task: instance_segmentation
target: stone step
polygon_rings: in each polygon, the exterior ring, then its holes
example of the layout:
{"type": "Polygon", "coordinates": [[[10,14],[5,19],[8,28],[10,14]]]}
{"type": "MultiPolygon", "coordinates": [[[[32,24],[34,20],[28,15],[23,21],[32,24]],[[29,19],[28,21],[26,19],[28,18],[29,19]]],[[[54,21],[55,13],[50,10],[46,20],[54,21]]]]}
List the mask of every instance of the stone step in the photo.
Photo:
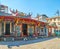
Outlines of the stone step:
{"type": "Polygon", "coordinates": [[[4,41],[14,41],[14,38],[10,37],[6,37],[5,39],[4,37],[4,41]]]}

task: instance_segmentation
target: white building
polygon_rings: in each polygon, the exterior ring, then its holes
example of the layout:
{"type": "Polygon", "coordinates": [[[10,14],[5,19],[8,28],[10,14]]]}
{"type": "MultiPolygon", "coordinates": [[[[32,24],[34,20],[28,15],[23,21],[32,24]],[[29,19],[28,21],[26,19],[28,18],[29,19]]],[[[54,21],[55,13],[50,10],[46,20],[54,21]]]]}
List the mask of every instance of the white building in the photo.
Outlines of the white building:
{"type": "MultiPolygon", "coordinates": [[[[48,18],[44,13],[43,15],[39,15],[38,13],[35,19],[35,20],[38,20],[38,21],[42,22],[40,25],[41,27],[37,27],[37,29],[38,31],[37,31],[40,35],[45,35],[48,36],[48,28],[46,27],[47,25],[45,25],[42,27],[43,23],[46,23],[47,24],[47,21],[46,18],[48,18]]],[[[34,18],[33,19],[34,19],[34,18]]]]}
{"type": "Polygon", "coordinates": [[[44,14],[41,15],[37,14],[37,18],[36,16],[35,20],[43,21],[41,22],[47,22],[46,18],[49,18],[44,14]]]}
{"type": "Polygon", "coordinates": [[[52,33],[53,32],[57,34],[60,34],[60,16],[54,16],[56,17],[48,18],[47,17],[47,22],[50,24],[48,25],[57,26],[57,27],[56,31],[55,29],[52,29],[52,33]]]}

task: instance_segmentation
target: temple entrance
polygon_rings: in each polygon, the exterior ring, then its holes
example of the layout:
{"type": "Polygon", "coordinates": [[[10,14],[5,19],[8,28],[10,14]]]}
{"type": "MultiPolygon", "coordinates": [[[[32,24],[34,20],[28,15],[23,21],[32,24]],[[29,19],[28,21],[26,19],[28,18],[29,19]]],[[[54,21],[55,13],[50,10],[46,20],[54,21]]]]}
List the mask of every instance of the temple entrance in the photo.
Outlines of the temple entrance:
{"type": "Polygon", "coordinates": [[[10,23],[6,23],[5,35],[10,35],[10,23]]]}
{"type": "Polygon", "coordinates": [[[25,36],[29,35],[27,33],[27,24],[22,24],[22,29],[23,35],[27,35],[25,36]]]}

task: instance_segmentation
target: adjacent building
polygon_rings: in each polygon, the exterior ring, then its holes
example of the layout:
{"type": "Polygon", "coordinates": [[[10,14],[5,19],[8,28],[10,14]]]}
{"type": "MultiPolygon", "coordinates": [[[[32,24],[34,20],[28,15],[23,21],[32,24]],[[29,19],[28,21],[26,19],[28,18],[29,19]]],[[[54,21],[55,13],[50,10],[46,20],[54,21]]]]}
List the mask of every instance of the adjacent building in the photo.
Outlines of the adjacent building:
{"type": "Polygon", "coordinates": [[[60,33],[59,34],[60,30],[60,17],[59,16],[55,16],[57,17],[47,18],[47,21],[49,24],[50,25],[56,28],[54,30],[52,27],[52,33],[57,34],[55,35],[59,35],[60,33]]]}
{"type": "Polygon", "coordinates": [[[39,27],[37,28],[40,35],[41,36],[48,36],[48,27],[47,23],[48,25],[46,18],[47,18],[49,17],[44,14],[40,15],[38,13],[35,19],[36,20],[40,22],[40,26],[42,27],[37,26],[39,27]]]}

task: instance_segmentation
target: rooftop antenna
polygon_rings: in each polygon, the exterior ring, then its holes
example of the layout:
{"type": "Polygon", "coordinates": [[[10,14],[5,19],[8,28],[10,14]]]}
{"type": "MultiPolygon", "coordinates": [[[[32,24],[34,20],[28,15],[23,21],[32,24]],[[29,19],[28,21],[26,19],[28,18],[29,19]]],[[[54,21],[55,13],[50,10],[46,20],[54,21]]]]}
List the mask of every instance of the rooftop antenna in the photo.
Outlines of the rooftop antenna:
{"type": "Polygon", "coordinates": [[[58,17],[59,15],[59,11],[58,9],[56,13],[57,15],[58,17]]]}

